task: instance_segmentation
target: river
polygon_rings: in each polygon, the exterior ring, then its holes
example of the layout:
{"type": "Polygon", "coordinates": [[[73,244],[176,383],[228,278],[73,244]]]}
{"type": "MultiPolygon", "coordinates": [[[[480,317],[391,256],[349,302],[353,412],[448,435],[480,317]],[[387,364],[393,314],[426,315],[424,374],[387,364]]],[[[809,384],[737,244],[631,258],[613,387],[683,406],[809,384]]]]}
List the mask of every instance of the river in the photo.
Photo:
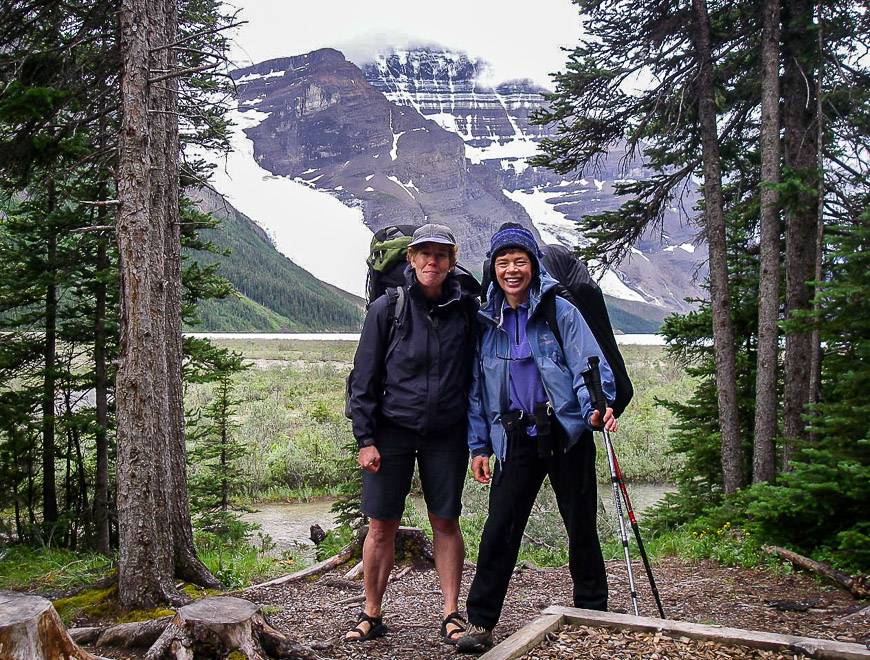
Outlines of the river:
{"type": "MultiPolygon", "coordinates": [[[[294,548],[307,560],[312,561],[314,554],[314,546],[310,539],[310,527],[315,524],[320,525],[325,531],[335,527],[330,510],[332,499],[320,499],[312,502],[271,502],[254,505],[255,511],[244,515],[244,520],[260,524],[263,531],[271,536],[276,545],[275,554],[294,548]]],[[[674,487],[668,484],[635,484],[628,487],[634,510],[638,514],[657,502],[668,492],[673,491],[674,487]]],[[[598,484],[599,496],[607,513],[611,515],[614,507],[610,484],[598,484]]],[[[418,511],[425,513],[426,507],[422,497],[416,496],[412,499],[418,511]]]]}
{"type": "MultiPolygon", "coordinates": [[[[291,340],[314,341],[359,341],[359,333],[225,333],[210,332],[206,333],[185,333],[186,336],[214,339],[266,340],[291,340]]],[[[663,336],[656,334],[621,334],[616,336],[617,343],[621,345],[642,345],[663,346],[665,342],[663,336]]]]}

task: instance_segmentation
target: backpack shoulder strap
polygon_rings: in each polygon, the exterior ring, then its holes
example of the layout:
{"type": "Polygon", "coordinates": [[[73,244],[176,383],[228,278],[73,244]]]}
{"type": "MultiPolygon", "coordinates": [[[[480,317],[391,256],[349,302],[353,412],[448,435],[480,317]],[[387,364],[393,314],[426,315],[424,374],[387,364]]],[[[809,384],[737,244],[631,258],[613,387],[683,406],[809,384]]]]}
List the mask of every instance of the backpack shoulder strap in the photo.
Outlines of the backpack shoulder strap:
{"type": "Polygon", "coordinates": [[[544,317],[549,328],[554,335],[559,346],[564,352],[564,342],[558,325],[556,311],[556,297],[561,294],[557,287],[546,293],[539,303],[543,308],[544,317]]]}
{"type": "Polygon", "coordinates": [[[387,316],[388,327],[387,348],[385,355],[385,362],[389,358],[400,338],[398,331],[403,324],[406,310],[406,295],[405,287],[387,287],[384,294],[388,297],[387,316]]]}

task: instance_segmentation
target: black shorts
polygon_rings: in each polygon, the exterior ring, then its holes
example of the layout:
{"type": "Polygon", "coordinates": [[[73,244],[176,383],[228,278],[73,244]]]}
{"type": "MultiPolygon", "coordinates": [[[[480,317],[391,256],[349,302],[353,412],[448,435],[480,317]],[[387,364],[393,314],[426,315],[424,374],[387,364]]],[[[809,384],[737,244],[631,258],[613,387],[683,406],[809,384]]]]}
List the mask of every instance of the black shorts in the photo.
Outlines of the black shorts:
{"type": "Polygon", "coordinates": [[[446,519],[457,519],[461,512],[461,495],[468,467],[468,450],[466,436],[467,425],[463,422],[447,429],[424,434],[396,426],[380,424],[376,436],[376,445],[381,457],[380,469],[374,473],[363,471],[363,483],[361,509],[366,516],[378,520],[400,520],[404,510],[405,500],[411,489],[415,459],[418,463],[424,498],[430,514],[446,519]]]}

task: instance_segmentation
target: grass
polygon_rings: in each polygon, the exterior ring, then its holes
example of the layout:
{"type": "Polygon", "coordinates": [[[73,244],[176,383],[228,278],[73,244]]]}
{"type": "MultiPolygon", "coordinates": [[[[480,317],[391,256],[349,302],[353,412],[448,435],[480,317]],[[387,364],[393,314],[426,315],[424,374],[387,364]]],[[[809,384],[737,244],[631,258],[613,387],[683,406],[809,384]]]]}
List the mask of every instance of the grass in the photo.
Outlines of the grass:
{"type": "Polygon", "coordinates": [[[44,548],[33,548],[21,545],[12,545],[4,548],[0,547],[0,589],[51,592],[61,591],[85,584],[95,583],[110,574],[114,569],[114,560],[97,553],[78,552],[69,550],[48,547],[44,548]]]}
{"type": "MultiPolygon", "coordinates": [[[[240,352],[253,363],[253,368],[236,376],[236,395],[241,401],[236,419],[237,433],[248,444],[249,452],[239,463],[246,485],[238,495],[243,502],[309,500],[317,497],[334,495],[345,478],[338,466],[346,454],[345,448],[351,439],[350,423],[344,416],[345,382],[357,344],[351,341],[325,341],[229,339],[215,342],[240,352]]],[[[690,395],[692,383],[680,367],[670,361],[661,347],[641,346],[623,346],[622,350],[635,387],[635,399],[620,420],[620,430],[612,436],[625,477],[632,482],[661,482],[673,477],[680,465],[680,457],[669,454],[668,429],[673,421],[671,414],[654,403],[655,397],[685,400],[690,395]]],[[[196,385],[188,388],[185,404],[189,410],[201,409],[212,397],[212,386],[196,385]]],[[[608,472],[603,452],[599,451],[597,462],[599,480],[606,481],[608,472]]]]}

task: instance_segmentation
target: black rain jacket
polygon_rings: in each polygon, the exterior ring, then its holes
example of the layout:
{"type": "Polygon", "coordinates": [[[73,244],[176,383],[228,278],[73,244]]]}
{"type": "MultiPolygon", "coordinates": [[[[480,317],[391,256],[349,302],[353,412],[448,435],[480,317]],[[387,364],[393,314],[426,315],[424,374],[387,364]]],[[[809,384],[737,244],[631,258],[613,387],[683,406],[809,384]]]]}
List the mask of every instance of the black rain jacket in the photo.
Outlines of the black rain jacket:
{"type": "Polygon", "coordinates": [[[375,444],[376,431],[381,420],[422,434],[448,428],[466,419],[468,390],[476,329],[477,299],[462,290],[458,281],[451,273],[445,281],[443,298],[435,303],[427,300],[417,284],[413,269],[409,265],[405,272],[406,301],[402,324],[396,326],[392,352],[386,355],[390,338],[388,296],[384,294],[371,304],[365,319],[348,384],[347,416],[352,420],[353,433],[360,447],[375,444]]]}

